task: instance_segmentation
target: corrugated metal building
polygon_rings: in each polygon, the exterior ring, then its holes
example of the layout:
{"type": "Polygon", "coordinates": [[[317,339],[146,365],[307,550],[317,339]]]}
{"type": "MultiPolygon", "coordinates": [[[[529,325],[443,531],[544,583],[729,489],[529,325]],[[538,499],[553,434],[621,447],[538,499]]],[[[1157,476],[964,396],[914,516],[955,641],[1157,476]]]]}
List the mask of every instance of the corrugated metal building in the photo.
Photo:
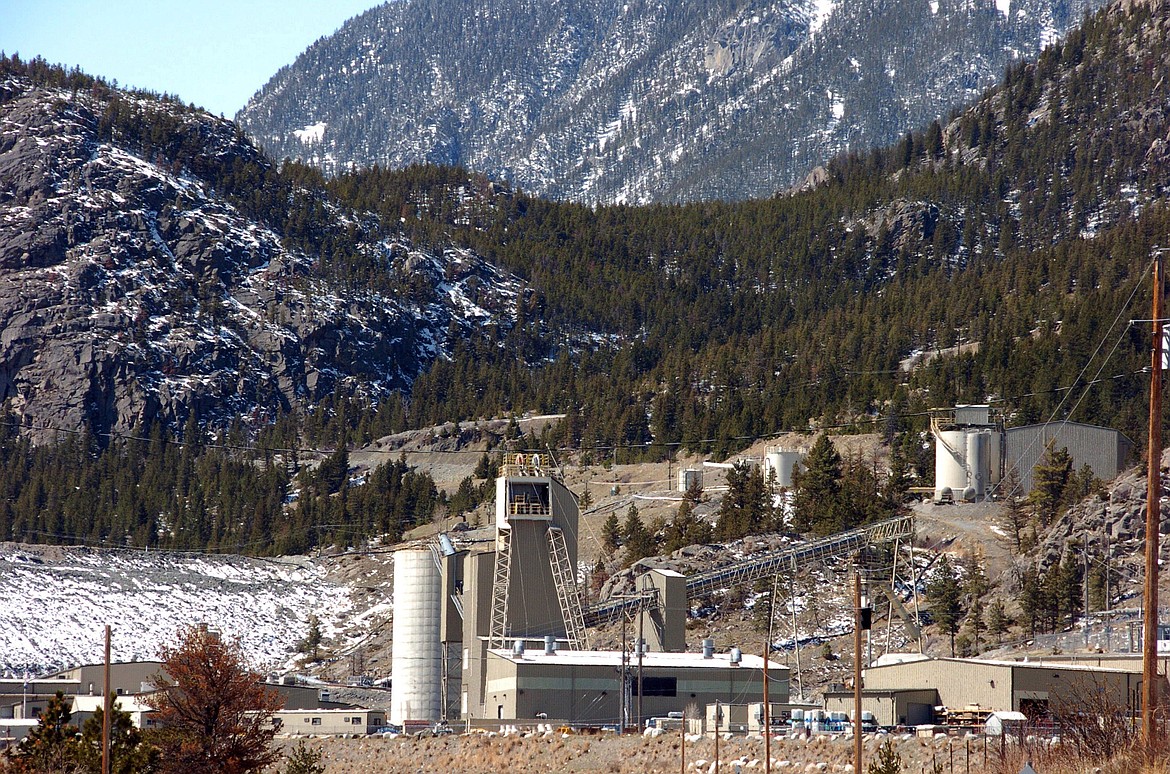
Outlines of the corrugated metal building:
{"type": "MultiPolygon", "coordinates": [[[[955,709],[975,704],[987,709],[1019,711],[1031,717],[1042,717],[1063,705],[1084,702],[1091,698],[1095,707],[1133,713],[1140,707],[1141,670],[1111,669],[1082,665],[947,658],[924,658],[916,660],[867,668],[863,674],[863,709],[872,711],[882,726],[929,724],[934,722],[934,707],[939,705],[955,709]]],[[[847,691],[825,692],[826,709],[852,712],[853,692],[847,691]]]]}
{"type": "MultiPolygon", "coordinates": [[[[507,649],[488,650],[485,702],[489,709],[487,716],[506,720],[542,717],[570,723],[603,724],[618,723],[621,700],[620,651],[563,651],[551,653],[540,651],[518,654],[507,649]]],[[[745,704],[763,699],[763,657],[743,654],[737,664],[727,652],[706,659],[702,654],[649,652],[643,655],[642,715],[648,718],[686,710],[688,706],[703,707],[718,700],[726,704],[745,704]]],[[[789,695],[789,668],[773,662],[769,664],[769,697],[777,703],[786,703],[789,695]]],[[[637,656],[627,666],[629,722],[636,722],[634,708],[637,701],[637,656]]]]}
{"type": "Polygon", "coordinates": [[[1134,444],[1120,432],[1109,428],[1073,422],[1055,422],[1009,428],[1005,434],[1005,479],[1013,468],[1017,471],[1020,482],[1020,492],[1029,493],[1033,486],[1033,469],[1044,457],[1047,444],[1052,441],[1056,449],[1067,448],[1073,460],[1075,471],[1087,463],[1100,480],[1109,481],[1116,477],[1127,465],[1133,453],[1134,444]]]}

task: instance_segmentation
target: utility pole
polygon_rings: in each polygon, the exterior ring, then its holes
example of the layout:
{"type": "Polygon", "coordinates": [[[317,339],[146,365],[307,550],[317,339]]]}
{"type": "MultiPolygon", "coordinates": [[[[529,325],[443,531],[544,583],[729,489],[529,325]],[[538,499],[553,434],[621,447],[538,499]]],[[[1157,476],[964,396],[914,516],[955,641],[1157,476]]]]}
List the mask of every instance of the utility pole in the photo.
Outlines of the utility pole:
{"type": "Polygon", "coordinates": [[[627,616],[623,613],[622,624],[622,637],[621,656],[620,679],[618,735],[624,734],[627,710],[626,703],[627,675],[627,654],[626,650],[627,644],[627,624],[628,620],[627,616]]]}
{"type": "Polygon", "coordinates": [[[854,654],[854,716],[853,721],[854,743],[854,772],[863,772],[862,764],[863,750],[861,732],[862,682],[862,606],[860,562],[861,558],[859,553],[854,575],[854,599],[855,621],[854,654]]]}
{"type": "Polygon", "coordinates": [[[1143,623],[1143,666],[1141,738],[1147,761],[1152,762],[1160,745],[1157,730],[1157,665],[1156,641],[1158,617],[1158,568],[1161,483],[1160,479],[1161,437],[1162,349],[1163,323],[1161,319],[1163,287],[1161,250],[1155,249],[1153,272],[1151,378],[1148,429],[1147,511],[1145,529],[1145,577],[1143,623]]]}
{"type": "Polygon", "coordinates": [[[102,774],[110,774],[110,737],[112,704],[110,679],[111,663],[111,627],[107,624],[105,628],[104,669],[104,689],[102,739],[102,751],[101,768],[102,774]]]}
{"type": "Polygon", "coordinates": [[[686,746],[687,724],[686,708],[684,706],[680,731],[680,749],[681,753],[680,774],[687,774],[686,765],[686,746]]]}
{"type": "Polygon", "coordinates": [[[1083,547],[1083,616],[1084,646],[1088,649],[1090,637],[1090,621],[1089,616],[1090,612],[1089,583],[1090,568],[1089,557],[1089,541],[1086,535],[1083,547]]]}
{"type": "Polygon", "coordinates": [[[638,650],[637,675],[637,703],[636,707],[637,717],[637,729],[638,733],[642,733],[643,719],[643,659],[645,647],[645,643],[643,637],[643,630],[645,614],[645,600],[639,604],[639,615],[638,636],[636,646],[638,650]]]}
{"type": "MultiPolygon", "coordinates": [[[[765,748],[765,774],[770,774],[771,749],[769,679],[769,655],[771,640],[769,636],[769,641],[765,643],[763,658],[764,662],[763,681],[763,710],[762,717],[765,748]]],[[[774,593],[773,600],[770,600],[770,610],[774,600],[774,593]]]]}
{"type": "Polygon", "coordinates": [[[715,774],[719,774],[720,770],[720,764],[719,741],[721,721],[721,709],[720,702],[717,698],[715,705],[714,723],[715,729],[715,742],[714,746],[715,768],[715,774]]]}

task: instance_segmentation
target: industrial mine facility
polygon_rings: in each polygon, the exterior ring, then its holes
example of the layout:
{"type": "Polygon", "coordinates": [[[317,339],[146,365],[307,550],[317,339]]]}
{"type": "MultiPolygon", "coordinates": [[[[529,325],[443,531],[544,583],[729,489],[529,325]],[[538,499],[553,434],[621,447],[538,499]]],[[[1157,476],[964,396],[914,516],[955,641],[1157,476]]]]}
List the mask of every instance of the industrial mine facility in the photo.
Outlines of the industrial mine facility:
{"type": "MultiPolygon", "coordinates": [[[[576,499],[537,455],[515,455],[497,480],[494,542],[459,548],[446,537],[395,553],[393,644],[390,723],[450,720],[484,721],[548,719],[583,725],[639,724],[638,720],[716,703],[745,704],[764,700],[764,658],[734,650],[717,654],[708,640],[700,653],[683,652],[688,597],[774,572],[787,556],[771,556],[723,569],[710,578],[654,569],[641,577],[639,591],[585,609],[577,586],[578,508],[576,499]],[[625,618],[644,640],[633,652],[592,650],[588,646],[588,627],[625,618]]],[[[788,701],[788,667],[772,663],[768,668],[770,700],[788,701]]],[[[868,538],[859,534],[846,539],[844,551],[853,550],[868,538]]]]}
{"type": "MultiPolygon", "coordinates": [[[[510,455],[496,482],[495,518],[490,537],[453,539],[446,534],[403,548],[394,554],[394,607],[390,723],[400,725],[463,722],[470,725],[543,722],[585,726],[640,727],[649,718],[677,718],[687,709],[728,730],[739,716],[744,731],[768,714],[777,719],[803,715],[811,706],[799,699],[799,657],[791,691],[789,667],[734,648],[718,653],[708,639],[697,653],[685,651],[685,627],[691,599],[795,570],[801,563],[850,558],[880,543],[909,549],[913,573],[913,517],[905,516],[820,539],[797,543],[690,576],[654,568],[637,577],[637,590],[586,606],[577,584],[578,502],[542,455],[510,455]],[[618,650],[591,649],[590,628],[623,621],[632,646],[618,650]]],[[[1141,676],[1128,661],[1097,665],[994,662],[889,654],[894,660],[876,660],[866,668],[863,717],[890,726],[933,722],[941,705],[961,706],[975,700],[991,710],[1038,712],[1092,672],[1118,706],[1134,708],[1141,676]]],[[[1089,426],[1041,425],[1004,430],[986,406],[960,406],[936,413],[931,426],[937,442],[935,502],[988,498],[1012,466],[1029,478],[1050,437],[1058,435],[1079,464],[1089,464],[1103,479],[1115,477],[1131,452],[1132,444],[1117,432],[1089,426]]],[[[762,461],[770,481],[786,488],[803,452],[772,446],[762,461]]],[[[883,594],[916,638],[917,620],[892,590],[893,577],[871,583],[868,593],[883,594]]],[[[702,484],[702,470],[683,469],[677,477],[680,491],[702,484]]],[[[846,710],[844,687],[827,692],[823,709],[846,710]]]]}

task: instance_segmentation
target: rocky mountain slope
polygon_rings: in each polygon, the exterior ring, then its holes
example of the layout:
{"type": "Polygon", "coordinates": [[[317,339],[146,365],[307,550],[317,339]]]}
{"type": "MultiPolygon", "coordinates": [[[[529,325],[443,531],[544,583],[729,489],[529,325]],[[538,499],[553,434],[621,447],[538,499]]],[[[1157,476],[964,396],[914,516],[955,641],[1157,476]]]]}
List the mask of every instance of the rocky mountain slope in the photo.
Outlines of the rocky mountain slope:
{"type": "Polygon", "coordinates": [[[436,357],[446,354],[457,338],[491,319],[507,327],[520,283],[466,250],[421,251],[400,235],[362,236],[362,225],[313,193],[290,188],[288,211],[310,210],[313,234],[350,233],[348,248],[380,269],[383,291],[354,292],[321,269],[325,251],[306,251],[290,239],[288,223],[242,211],[272,166],[230,123],[157,98],[122,94],[103,89],[51,88],[11,74],[0,83],[0,401],[7,400],[26,426],[46,435],[52,427],[124,433],[155,419],[180,428],[192,414],[204,422],[263,416],[338,392],[378,395],[405,388],[436,357]],[[233,199],[225,189],[233,177],[248,174],[258,179],[233,199]]]}
{"type": "Polygon", "coordinates": [[[419,162],[463,165],[541,195],[587,202],[641,202],[766,196],[786,187],[838,152],[883,145],[973,99],[1000,75],[1007,61],[1033,57],[1077,24],[1096,0],[866,0],[849,4],[832,0],[559,0],[555,2],[459,0],[439,6],[420,0],[387,3],[350,21],[275,74],[236,118],[276,158],[304,159],[330,172],[368,165],[400,167],[419,162]]]}

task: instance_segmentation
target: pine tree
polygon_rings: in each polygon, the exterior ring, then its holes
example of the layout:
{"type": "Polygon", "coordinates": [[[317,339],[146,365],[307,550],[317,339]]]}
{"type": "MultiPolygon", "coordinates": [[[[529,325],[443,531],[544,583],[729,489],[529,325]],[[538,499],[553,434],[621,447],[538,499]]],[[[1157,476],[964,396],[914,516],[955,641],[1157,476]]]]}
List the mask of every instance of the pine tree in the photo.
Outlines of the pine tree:
{"type": "MultiPolygon", "coordinates": [[[[111,695],[110,752],[110,774],[146,774],[157,769],[160,751],[145,741],[143,732],[134,725],[130,714],[118,708],[116,696],[111,695]]],[[[75,759],[83,771],[100,774],[104,713],[103,707],[99,709],[84,723],[81,736],[76,740],[75,759]]]]}
{"type": "Polygon", "coordinates": [[[840,480],[842,476],[841,458],[827,435],[823,433],[814,443],[806,457],[804,470],[798,470],[793,482],[796,490],[794,505],[794,523],[798,531],[825,535],[836,532],[842,520],[840,512],[840,480]]]}
{"type": "Polygon", "coordinates": [[[318,749],[310,749],[302,739],[288,757],[283,774],[324,774],[326,770],[325,766],[321,764],[322,756],[322,751],[318,749]]]}
{"type": "Polygon", "coordinates": [[[1063,507],[1065,501],[1064,494],[1072,473],[1072,459],[1067,448],[1056,449],[1053,441],[1049,441],[1043,458],[1033,470],[1033,487],[1028,499],[1036,509],[1042,526],[1047,527],[1055,518],[1063,507]]]}
{"type": "Polygon", "coordinates": [[[671,553],[687,546],[711,542],[713,535],[712,524],[695,514],[692,500],[684,499],[670,523],[666,525],[663,548],[666,553],[671,553]]]}
{"type": "MultiPolygon", "coordinates": [[[[899,753],[894,749],[892,741],[888,737],[878,749],[876,757],[871,760],[866,770],[868,774],[901,774],[903,770],[903,761],[899,753]]],[[[859,722],[856,718],[854,722],[859,722]]]]}
{"type": "Polygon", "coordinates": [[[624,557],[625,565],[630,565],[639,560],[654,555],[657,548],[655,537],[646,527],[641,520],[638,509],[631,504],[622,530],[626,552],[624,557]]]}
{"type": "Polygon", "coordinates": [[[722,539],[731,540],[773,530],[773,516],[770,497],[760,469],[744,462],[734,464],[727,474],[728,491],[722,500],[715,530],[722,539]]]}
{"type": "Polygon", "coordinates": [[[319,618],[314,614],[310,614],[308,618],[308,631],[305,637],[298,643],[297,648],[299,652],[308,655],[312,661],[317,661],[320,657],[320,648],[323,638],[319,618]]]}
{"type": "Polygon", "coordinates": [[[615,512],[611,512],[607,517],[601,528],[602,545],[605,551],[611,554],[615,553],[622,544],[622,528],[621,523],[615,512]]]}
{"type": "Polygon", "coordinates": [[[1027,629],[1031,636],[1035,636],[1044,610],[1043,592],[1038,572],[1033,566],[1028,566],[1023,570],[1020,580],[1021,587],[1019,600],[1022,618],[1021,622],[1027,629]]]}
{"type": "Polygon", "coordinates": [[[955,636],[958,632],[964,615],[962,603],[962,589],[958,575],[947,554],[943,554],[926,589],[926,595],[936,622],[942,631],[950,636],[951,656],[955,656],[955,636]]]}
{"type": "Polygon", "coordinates": [[[1001,643],[1003,637],[1008,631],[1012,623],[1011,619],[1002,600],[997,598],[992,601],[988,608],[987,621],[987,628],[989,633],[996,638],[996,644],[1001,643]]]}
{"type": "Polygon", "coordinates": [[[59,691],[49,699],[45,708],[38,716],[38,725],[29,730],[28,734],[17,747],[15,757],[23,771],[39,774],[53,774],[69,770],[74,756],[71,743],[77,733],[77,728],[70,724],[72,714],[63,692],[59,691]]]}

